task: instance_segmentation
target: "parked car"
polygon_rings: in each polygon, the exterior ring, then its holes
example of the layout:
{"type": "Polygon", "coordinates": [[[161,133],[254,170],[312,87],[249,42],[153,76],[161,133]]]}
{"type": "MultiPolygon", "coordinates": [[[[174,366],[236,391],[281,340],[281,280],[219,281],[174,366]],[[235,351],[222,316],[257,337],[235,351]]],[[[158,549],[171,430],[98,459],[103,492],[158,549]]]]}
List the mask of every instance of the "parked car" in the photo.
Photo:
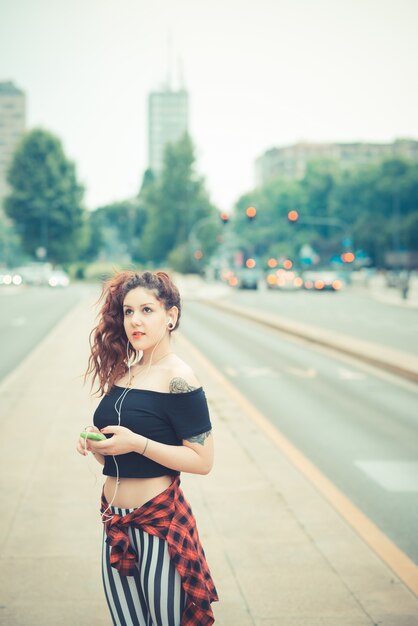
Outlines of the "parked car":
{"type": "Polygon", "coordinates": [[[22,278],[22,282],[27,285],[36,286],[44,285],[48,284],[48,278],[53,268],[50,263],[40,263],[34,262],[17,268],[16,270],[22,278]]]}
{"type": "Polygon", "coordinates": [[[58,268],[54,269],[50,263],[38,263],[34,262],[20,267],[15,270],[15,274],[20,275],[20,282],[26,285],[33,286],[67,287],[70,283],[70,278],[63,270],[58,268]]]}
{"type": "Polygon", "coordinates": [[[22,277],[18,271],[10,269],[4,268],[0,270],[0,285],[4,285],[7,286],[11,285],[18,286],[22,284],[22,277]]]}
{"type": "Polygon", "coordinates": [[[68,287],[70,283],[70,279],[68,275],[62,270],[54,270],[50,272],[48,279],[48,285],[51,287],[68,287]]]}
{"type": "Polygon", "coordinates": [[[267,289],[290,290],[296,290],[300,289],[303,285],[303,280],[296,272],[292,270],[279,269],[267,272],[265,277],[267,289]]]}
{"type": "Polygon", "coordinates": [[[330,270],[316,270],[314,271],[308,271],[303,273],[303,286],[305,290],[327,291],[337,291],[342,289],[344,283],[337,272],[330,270]]]}

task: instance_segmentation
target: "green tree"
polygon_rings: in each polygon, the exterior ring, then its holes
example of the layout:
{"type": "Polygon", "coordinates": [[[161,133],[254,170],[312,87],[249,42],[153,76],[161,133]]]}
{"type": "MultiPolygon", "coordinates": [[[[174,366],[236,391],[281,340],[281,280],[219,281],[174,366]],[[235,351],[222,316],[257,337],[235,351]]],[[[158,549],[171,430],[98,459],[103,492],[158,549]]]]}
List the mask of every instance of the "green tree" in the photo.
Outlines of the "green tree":
{"type": "Polygon", "coordinates": [[[89,215],[89,223],[90,242],[87,252],[88,260],[94,260],[101,254],[106,260],[115,261],[138,261],[139,240],[145,223],[146,216],[144,208],[140,206],[138,199],[117,202],[98,208],[89,215]]]}
{"type": "Polygon", "coordinates": [[[21,248],[19,236],[12,222],[4,213],[0,208],[0,265],[12,266],[21,264],[24,260],[24,256],[21,248]]]}
{"type": "Polygon", "coordinates": [[[163,170],[153,181],[151,176],[145,181],[140,196],[147,213],[147,219],[143,234],[140,240],[140,255],[144,261],[159,264],[169,262],[180,271],[189,271],[196,270],[196,265],[193,261],[193,253],[190,237],[192,236],[200,242],[204,257],[209,257],[216,247],[216,233],[220,230],[217,221],[217,211],[210,202],[203,181],[195,172],[195,158],[193,144],[187,133],[179,142],[166,145],[163,170]],[[213,226],[207,223],[213,218],[213,226]]]}
{"type": "Polygon", "coordinates": [[[301,181],[277,178],[267,184],[244,195],[237,201],[234,228],[242,248],[263,257],[283,255],[295,257],[303,243],[309,243],[321,256],[321,260],[325,262],[344,251],[343,242],[347,237],[353,240],[354,251],[361,249],[368,253],[374,264],[384,266],[387,252],[394,250],[418,251],[418,163],[399,158],[389,158],[366,166],[360,165],[345,169],[339,169],[338,161],[315,161],[308,164],[305,176],[301,181]],[[250,225],[245,216],[245,209],[252,204],[257,210],[257,218],[250,225]],[[287,220],[287,212],[293,209],[298,209],[300,220],[291,227],[287,220]]]}
{"type": "Polygon", "coordinates": [[[418,164],[397,158],[392,158],[364,167],[357,167],[343,173],[338,187],[334,190],[331,200],[334,213],[350,223],[355,248],[366,250],[372,258],[374,264],[381,266],[385,265],[385,255],[388,251],[401,249],[418,250],[416,233],[418,208],[418,164]]]}
{"type": "Polygon", "coordinates": [[[248,254],[254,254],[265,260],[272,256],[282,255],[295,257],[299,248],[305,241],[305,229],[295,229],[289,222],[287,218],[288,211],[299,209],[303,201],[303,192],[298,182],[282,178],[278,178],[273,180],[266,185],[242,196],[236,204],[235,211],[234,228],[243,250],[248,254]],[[250,206],[254,206],[258,212],[253,222],[249,222],[246,216],[246,209],[250,206]]]}
{"type": "Polygon", "coordinates": [[[43,248],[47,259],[53,262],[65,262],[75,260],[86,244],[85,213],[81,204],[84,188],[77,182],[74,164],[67,159],[59,139],[50,133],[41,129],[36,129],[25,135],[17,148],[8,173],[8,181],[12,189],[5,201],[5,211],[15,224],[20,234],[24,250],[33,257],[43,248]]]}

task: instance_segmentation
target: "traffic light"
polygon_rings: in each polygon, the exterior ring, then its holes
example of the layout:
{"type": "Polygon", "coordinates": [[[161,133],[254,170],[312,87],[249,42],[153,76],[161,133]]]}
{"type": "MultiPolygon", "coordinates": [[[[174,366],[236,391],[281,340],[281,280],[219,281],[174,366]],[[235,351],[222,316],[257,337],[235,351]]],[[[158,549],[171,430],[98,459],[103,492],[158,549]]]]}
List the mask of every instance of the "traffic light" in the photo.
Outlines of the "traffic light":
{"type": "Polygon", "coordinates": [[[346,252],[341,255],[341,259],[346,263],[352,263],[355,259],[355,255],[351,252],[346,252]]]}
{"type": "Polygon", "coordinates": [[[229,222],[229,217],[228,213],[224,212],[223,211],[220,215],[220,218],[224,226],[225,225],[229,222]]]}
{"type": "Polygon", "coordinates": [[[256,208],[252,206],[251,206],[246,209],[246,215],[249,221],[251,222],[255,219],[257,212],[256,208]]]}
{"type": "Polygon", "coordinates": [[[299,215],[297,211],[296,210],[292,210],[290,211],[289,211],[287,216],[289,221],[294,223],[299,219],[299,215]]]}

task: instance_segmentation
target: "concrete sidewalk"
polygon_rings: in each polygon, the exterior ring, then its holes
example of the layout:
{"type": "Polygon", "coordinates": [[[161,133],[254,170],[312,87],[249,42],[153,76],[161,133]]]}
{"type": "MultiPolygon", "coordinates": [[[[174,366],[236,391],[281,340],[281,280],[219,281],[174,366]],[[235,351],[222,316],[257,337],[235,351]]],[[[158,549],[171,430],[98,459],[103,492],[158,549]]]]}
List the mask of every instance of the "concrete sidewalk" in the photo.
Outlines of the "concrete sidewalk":
{"type": "MultiPolygon", "coordinates": [[[[255,423],[200,356],[181,335],[174,342],[175,349],[193,366],[208,395],[216,441],[215,468],[207,477],[184,475],[181,484],[193,508],[221,602],[213,606],[218,626],[418,626],[418,600],[361,539],[255,423]]],[[[0,485],[4,503],[0,524],[1,551],[0,598],[0,624],[10,626],[111,625],[102,590],[100,572],[100,545],[102,529],[98,513],[99,498],[102,482],[100,466],[76,454],[75,447],[78,432],[91,422],[95,403],[80,379],[87,361],[87,337],[93,323],[93,313],[87,300],[74,309],[0,387],[1,423],[0,485]]]]}
{"type": "Polygon", "coordinates": [[[384,303],[405,308],[418,309],[418,277],[415,272],[409,282],[408,296],[403,298],[400,288],[388,287],[384,274],[379,274],[358,280],[354,283],[352,287],[364,295],[384,303]]]}

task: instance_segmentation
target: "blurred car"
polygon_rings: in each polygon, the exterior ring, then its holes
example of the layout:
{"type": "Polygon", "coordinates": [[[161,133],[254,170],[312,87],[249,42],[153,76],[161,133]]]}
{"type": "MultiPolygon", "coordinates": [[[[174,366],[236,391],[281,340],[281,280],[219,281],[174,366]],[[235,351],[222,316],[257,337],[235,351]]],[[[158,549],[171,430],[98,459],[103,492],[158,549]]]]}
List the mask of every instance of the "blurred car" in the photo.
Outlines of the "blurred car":
{"type": "Polygon", "coordinates": [[[304,272],[303,277],[303,288],[307,290],[326,291],[338,291],[342,289],[344,284],[338,273],[331,270],[316,270],[312,271],[304,272]]]}
{"type": "Polygon", "coordinates": [[[18,271],[4,268],[0,270],[0,285],[4,285],[6,286],[13,285],[18,286],[22,284],[22,277],[18,271]]]}
{"type": "Polygon", "coordinates": [[[68,275],[62,270],[54,270],[49,273],[48,279],[48,285],[51,287],[68,287],[70,283],[70,279],[68,275]]]}
{"type": "Polygon", "coordinates": [[[58,268],[54,269],[50,263],[38,263],[34,262],[20,267],[15,270],[15,273],[20,276],[20,283],[31,286],[67,287],[70,283],[70,278],[62,269],[58,268]]]}
{"type": "Polygon", "coordinates": [[[250,267],[242,267],[236,269],[234,273],[233,279],[228,283],[240,289],[258,289],[259,283],[261,276],[260,270],[256,267],[248,268],[250,267]]]}
{"type": "Polygon", "coordinates": [[[303,284],[303,280],[296,272],[292,270],[279,269],[274,271],[269,271],[266,275],[265,279],[266,281],[266,285],[268,289],[291,290],[297,290],[302,288],[303,284]]]}
{"type": "Polygon", "coordinates": [[[17,271],[22,278],[22,282],[27,285],[36,286],[47,285],[49,276],[52,271],[52,265],[48,263],[40,263],[34,262],[20,267],[15,270],[17,271]]]}

